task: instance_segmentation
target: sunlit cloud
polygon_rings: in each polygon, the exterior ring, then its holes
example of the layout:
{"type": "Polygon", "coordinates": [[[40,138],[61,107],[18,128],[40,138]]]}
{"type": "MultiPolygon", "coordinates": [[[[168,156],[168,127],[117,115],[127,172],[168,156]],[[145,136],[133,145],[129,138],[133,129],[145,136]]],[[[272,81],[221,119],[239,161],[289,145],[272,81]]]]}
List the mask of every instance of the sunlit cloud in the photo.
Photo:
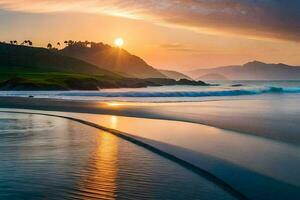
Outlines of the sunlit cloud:
{"type": "Polygon", "coordinates": [[[38,13],[53,12],[73,12],[96,13],[123,17],[128,18],[144,20],[165,26],[172,26],[195,31],[200,33],[213,34],[224,34],[237,35],[252,38],[281,39],[295,41],[300,41],[300,1],[273,0],[247,0],[243,1],[237,0],[225,0],[221,1],[211,0],[141,0],[48,0],[0,0],[0,8],[8,10],[17,11],[38,13]]]}
{"type": "Polygon", "coordinates": [[[166,44],[161,44],[160,47],[169,51],[187,52],[193,52],[197,53],[202,51],[192,48],[191,48],[185,45],[177,43],[164,43],[166,44]]]}

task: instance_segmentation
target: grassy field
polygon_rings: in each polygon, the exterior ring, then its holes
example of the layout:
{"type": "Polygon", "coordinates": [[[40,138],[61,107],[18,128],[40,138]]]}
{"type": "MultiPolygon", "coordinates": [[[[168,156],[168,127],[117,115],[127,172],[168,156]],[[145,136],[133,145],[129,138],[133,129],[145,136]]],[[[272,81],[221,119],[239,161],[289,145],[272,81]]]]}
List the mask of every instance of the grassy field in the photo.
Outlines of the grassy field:
{"type": "Polygon", "coordinates": [[[5,90],[25,90],[23,89],[32,90],[90,90],[96,90],[100,88],[107,88],[130,87],[142,87],[147,86],[146,82],[142,80],[136,79],[129,79],[120,77],[116,77],[104,75],[92,75],[71,73],[53,72],[44,73],[40,72],[0,72],[0,89],[5,90]]]}
{"type": "Polygon", "coordinates": [[[178,81],[171,79],[160,79],[156,78],[148,79],[144,79],[126,78],[117,76],[97,75],[77,74],[73,73],[51,72],[46,73],[36,72],[0,72],[0,90],[98,90],[104,88],[135,88],[151,86],[176,85],[198,85],[200,86],[207,85],[206,83],[199,81],[192,81],[184,79],[178,81]]]}

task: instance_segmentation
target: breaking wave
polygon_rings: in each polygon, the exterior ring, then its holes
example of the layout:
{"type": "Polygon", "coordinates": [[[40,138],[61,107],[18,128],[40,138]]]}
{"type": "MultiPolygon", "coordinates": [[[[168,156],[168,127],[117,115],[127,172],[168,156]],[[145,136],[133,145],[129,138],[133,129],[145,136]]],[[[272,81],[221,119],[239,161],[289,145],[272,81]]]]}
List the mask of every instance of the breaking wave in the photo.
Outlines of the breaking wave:
{"type": "Polygon", "coordinates": [[[103,92],[99,91],[95,92],[63,92],[58,94],[58,96],[67,96],[71,97],[74,96],[97,97],[136,97],[140,98],[147,97],[198,97],[221,96],[229,96],[250,95],[254,95],[270,93],[300,93],[300,87],[264,87],[266,88],[250,89],[233,89],[229,90],[207,91],[160,91],[162,92],[156,91],[152,92],[148,91],[137,91],[115,92],[103,92]]]}

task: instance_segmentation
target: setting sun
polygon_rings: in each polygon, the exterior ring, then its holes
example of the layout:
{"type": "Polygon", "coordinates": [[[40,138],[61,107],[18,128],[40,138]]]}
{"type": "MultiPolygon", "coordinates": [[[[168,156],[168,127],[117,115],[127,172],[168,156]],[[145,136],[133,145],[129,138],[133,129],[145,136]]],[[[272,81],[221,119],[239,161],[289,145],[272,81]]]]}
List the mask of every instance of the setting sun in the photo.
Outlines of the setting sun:
{"type": "Polygon", "coordinates": [[[124,43],[124,40],[121,38],[116,38],[114,42],[117,47],[122,47],[124,43]]]}

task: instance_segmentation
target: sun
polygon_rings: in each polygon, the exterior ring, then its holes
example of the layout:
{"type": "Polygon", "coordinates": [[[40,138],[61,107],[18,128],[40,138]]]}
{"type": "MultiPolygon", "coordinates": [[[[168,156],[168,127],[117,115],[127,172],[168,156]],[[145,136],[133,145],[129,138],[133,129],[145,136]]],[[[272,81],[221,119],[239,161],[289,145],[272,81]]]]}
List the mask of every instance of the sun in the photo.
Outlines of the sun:
{"type": "Polygon", "coordinates": [[[116,38],[114,42],[117,47],[122,47],[124,44],[124,40],[121,38],[116,38]]]}

